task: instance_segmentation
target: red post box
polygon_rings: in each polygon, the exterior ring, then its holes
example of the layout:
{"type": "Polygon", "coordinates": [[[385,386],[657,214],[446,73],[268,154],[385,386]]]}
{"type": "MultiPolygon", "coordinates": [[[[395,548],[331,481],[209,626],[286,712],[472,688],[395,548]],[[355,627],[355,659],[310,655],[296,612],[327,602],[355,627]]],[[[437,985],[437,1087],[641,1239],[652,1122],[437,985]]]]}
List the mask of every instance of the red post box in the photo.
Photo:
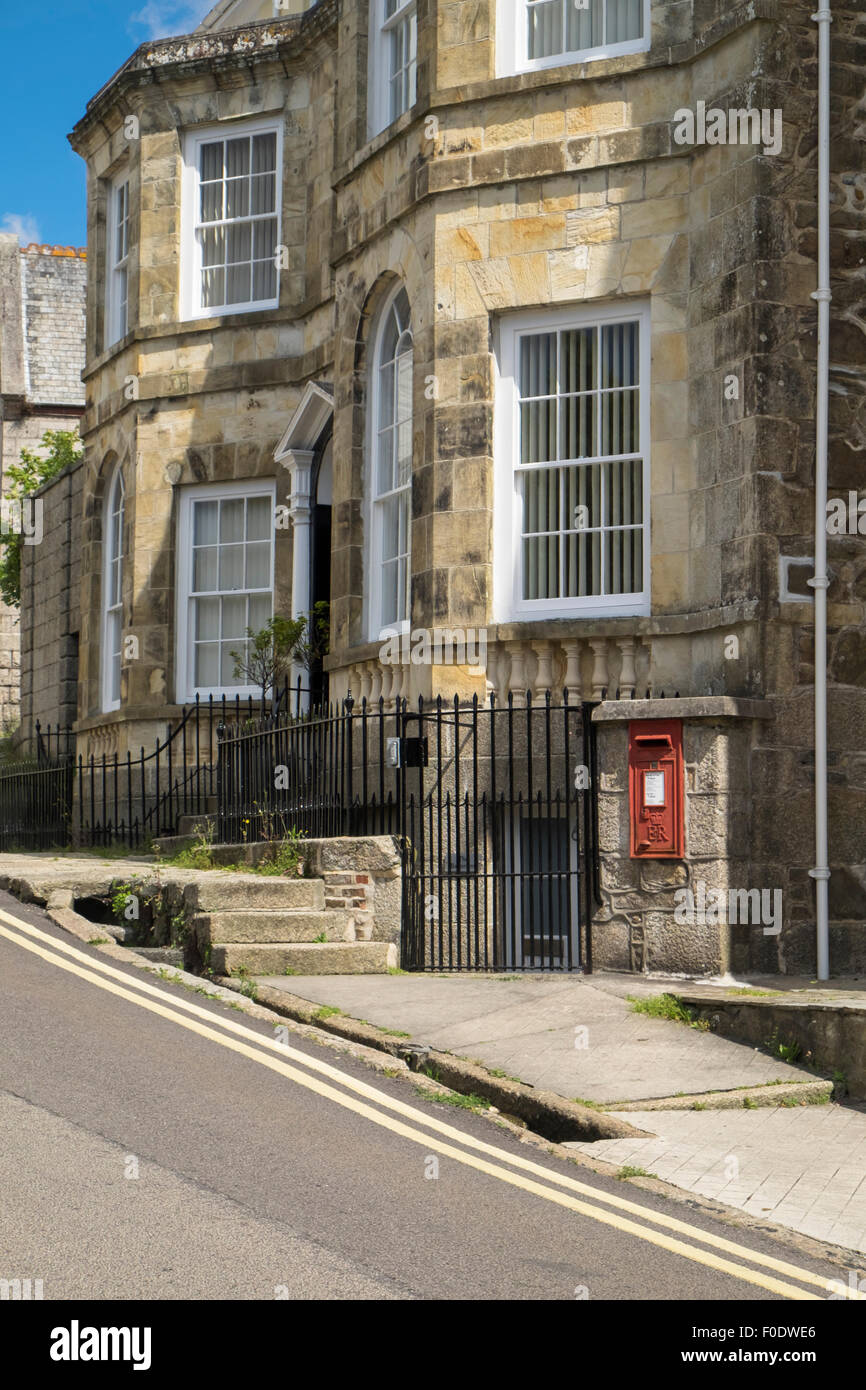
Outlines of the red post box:
{"type": "Polygon", "coordinates": [[[629,791],[632,858],[682,858],[684,853],[684,773],[681,720],[631,721],[629,727],[629,791]]]}

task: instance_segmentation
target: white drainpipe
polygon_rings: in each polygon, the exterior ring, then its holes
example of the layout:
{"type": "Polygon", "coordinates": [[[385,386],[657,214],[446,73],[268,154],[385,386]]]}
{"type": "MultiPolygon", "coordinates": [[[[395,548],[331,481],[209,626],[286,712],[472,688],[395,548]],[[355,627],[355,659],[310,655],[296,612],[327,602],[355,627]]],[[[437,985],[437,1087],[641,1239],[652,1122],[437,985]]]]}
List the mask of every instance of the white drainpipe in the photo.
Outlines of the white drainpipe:
{"type": "Polygon", "coordinates": [[[814,591],[815,837],[815,866],[809,873],[816,882],[816,922],[817,976],[819,980],[829,979],[828,832],[827,790],[827,511],[829,358],[830,303],[831,299],[829,255],[830,180],[830,25],[833,18],[828,4],[810,17],[818,26],[818,287],[812,296],[818,303],[816,418],[814,577],[808,581],[814,591]]]}

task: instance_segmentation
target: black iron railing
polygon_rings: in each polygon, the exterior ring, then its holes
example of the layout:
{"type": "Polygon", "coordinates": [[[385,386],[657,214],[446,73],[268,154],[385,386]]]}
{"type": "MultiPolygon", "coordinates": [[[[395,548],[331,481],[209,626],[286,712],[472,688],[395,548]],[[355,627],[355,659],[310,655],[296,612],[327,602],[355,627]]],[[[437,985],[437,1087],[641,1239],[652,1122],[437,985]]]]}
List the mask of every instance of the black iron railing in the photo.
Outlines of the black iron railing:
{"type": "Polygon", "coordinates": [[[343,705],[292,719],[248,721],[220,730],[218,764],[218,838],[224,842],[277,837],[291,830],[307,836],[392,834],[399,839],[403,856],[402,952],[404,969],[573,970],[589,962],[588,922],[597,892],[594,755],[589,705],[547,696],[541,701],[452,702],[343,705]]]}
{"type": "Polygon", "coordinates": [[[489,701],[356,704],[349,698],[339,707],[304,710],[304,691],[284,687],[277,701],[264,705],[248,699],[196,701],[149,751],[74,758],[71,731],[38,728],[31,760],[0,768],[0,848],[43,848],[66,844],[139,847],[177,833],[184,818],[210,818],[220,843],[279,839],[291,833],[314,838],[387,834],[396,837],[402,853],[402,963],[406,969],[465,970],[573,970],[590,965],[590,914],[598,898],[596,760],[590,705],[554,696],[489,701]]]}

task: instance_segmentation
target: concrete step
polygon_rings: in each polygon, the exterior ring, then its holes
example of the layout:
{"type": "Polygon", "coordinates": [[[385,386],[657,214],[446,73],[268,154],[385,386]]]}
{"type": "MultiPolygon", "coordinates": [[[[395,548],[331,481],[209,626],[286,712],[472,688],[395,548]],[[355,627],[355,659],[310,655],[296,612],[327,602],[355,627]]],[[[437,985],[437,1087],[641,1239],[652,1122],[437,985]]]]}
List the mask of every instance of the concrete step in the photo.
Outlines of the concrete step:
{"type": "Polygon", "coordinates": [[[225,912],[233,910],[268,909],[277,911],[291,909],[323,910],[325,903],[325,888],[322,879],[289,878],[251,874],[215,872],[207,878],[184,888],[184,901],[193,911],[197,908],[201,912],[225,912]]]}
{"type": "Polygon", "coordinates": [[[212,948],[211,967],[218,974],[246,973],[255,976],[283,975],[288,972],[303,975],[358,974],[385,973],[399,964],[396,945],[385,942],[355,942],[351,943],[293,944],[228,944],[212,948]]]}
{"type": "Polygon", "coordinates": [[[177,830],[179,836],[196,836],[200,828],[204,829],[208,825],[212,825],[215,829],[217,820],[215,796],[204,799],[206,803],[203,813],[179,816],[177,830]]]}
{"type": "Polygon", "coordinates": [[[351,915],[344,911],[334,910],[319,911],[258,909],[246,910],[234,910],[195,915],[191,921],[197,940],[202,943],[209,941],[212,945],[251,943],[314,943],[324,933],[329,942],[350,942],[355,940],[355,928],[351,915]]]}

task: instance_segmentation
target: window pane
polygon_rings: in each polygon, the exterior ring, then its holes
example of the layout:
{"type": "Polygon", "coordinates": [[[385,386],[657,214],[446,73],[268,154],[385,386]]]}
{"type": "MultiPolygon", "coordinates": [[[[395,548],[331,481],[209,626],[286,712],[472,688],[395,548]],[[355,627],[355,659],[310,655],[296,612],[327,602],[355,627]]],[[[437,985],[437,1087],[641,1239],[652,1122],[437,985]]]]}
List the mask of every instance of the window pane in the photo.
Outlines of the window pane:
{"type": "Polygon", "coordinates": [[[250,223],[245,223],[228,227],[226,242],[227,252],[226,259],[228,264],[248,262],[251,258],[252,233],[250,223]]]}
{"type": "Polygon", "coordinates": [[[605,392],[601,398],[602,427],[600,452],[606,455],[635,452],[640,448],[639,429],[639,399],[637,390],[605,392]]]}
{"type": "Polygon", "coordinates": [[[564,510],[565,529],[584,530],[591,527],[599,527],[602,523],[601,500],[601,465],[588,465],[583,467],[574,467],[563,470],[565,491],[564,510]]]}
{"type": "Polygon", "coordinates": [[[539,469],[525,473],[524,500],[524,534],[559,530],[560,471],[556,469],[539,469]]]}
{"type": "Polygon", "coordinates": [[[531,600],[538,599],[554,598],[559,596],[558,572],[559,568],[559,537],[535,537],[524,540],[524,598],[531,600]]]}
{"type": "Polygon", "coordinates": [[[204,144],[200,149],[200,176],[202,181],[221,179],[223,171],[223,141],[204,144]]]}
{"type": "Polygon", "coordinates": [[[246,525],[246,539],[251,540],[270,540],[273,523],[274,510],[272,500],[268,497],[250,497],[247,502],[246,525]]]}
{"type": "Polygon", "coordinates": [[[402,338],[400,346],[400,354],[396,363],[396,420],[406,421],[412,418],[412,395],[413,357],[411,346],[407,346],[407,338],[402,338]]]}
{"type": "Polygon", "coordinates": [[[557,335],[552,333],[521,337],[520,343],[520,393],[522,398],[542,396],[555,393],[557,386],[557,335]]]}
{"type": "Polygon", "coordinates": [[[605,42],[609,44],[627,41],[642,37],[643,25],[642,0],[607,0],[607,32],[605,42]]]}
{"type": "Polygon", "coordinates": [[[274,212],[276,205],[276,179],[274,174],[267,174],[252,178],[251,183],[252,193],[250,210],[253,215],[264,214],[274,212]]]}
{"type": "Polygon", "coordinates": [[[589,531],[579,534],[571,534],[564,538],[566,572],[563,597],[589,597],[598,596],[602,594],[601,570],[602,533],[598,531],[589,531]]]}
{"type": "Polygon", "coordinates": [[[227,271],[226,292],[226,303],[231,304],[251,302],[251,266],[248,262],[243,264],[230,266],[227,271]]]}
{"type": "Polygon", "coordinates": [[[221,543],[242,541],[244,537],[245,519],[245,504],[243,499],[223,500],[220,505],[220,539],[221,543]]]}
{"type": "Polygon", "coordinates": [[[412,457],[412,425],[411,419],[399,425],[394,433],[396,445],[396,473],[395,486],[403,487],[409,483],[411,477],[412,457]]]}
{"type": "Polygon", "coordinates": [[[230,179],[250,173],[250,141],[249,136],[226,141],[226,177],[230,179]]]}
{"type": "Polygon", "coordinates": [[[212,591],[217,588],[218,560],[218,552],[216,547],[205,547],[194,550],[193,577],[193,592],[212,591]]]}
{"type": "Polygon", "coordinates": [[[596,347],[597,343],[597,332],[594,328],[565,330],[560,336],[560,347],[561,355],[559,379],[559,390],[564,393],[589,391],[597,387],[596,347]]]}
{"type": "Polygon", "coordinates": [[[643,466],[641,460],[625,460],[605,465],[605,522],[609,526],[631,525],[643,521],[643,466]]]}
{"type": "Polygon", "coordinates": [[[396,440],[394,429],[387,429],[380,434],[378,440],[378,453],[376,486],[377,494],[381,495],[391,491],[394,485],[394,474],[393,457],[396,440]]]}
{"type": "Polygon", "coordinates": [[[226,209],[225,216],[230,219],[249,216],[249,179],[234,179],[226,182],[226,209]]]}
{"type": "Polygon", "coordinates": [[[269,542],[260,542],[246,546],[246,587],[250,589],[267,587],[270,582],[270,559],[271,551],[269,542]]]}
{"type": "Polygon", "coordinates": [[[109,697],[110,703],[119,703],[121,691],[121,655],[122,617],[118,611],[109,617],[109,645],[110,659],[109,682],[109,697]]]}
{"type": "Polygon", "coordinates": [[[559,456],[564,459],[592,456],[597,453],[596,405],[597,399],[595,394],[565,397],[561,404],[561,434],[559,456]]]}
{"type": "Polygon", "coordinates": [[[400,497],[391,497],[382,504],[381,543],[383,560],[388,560],[394,558],[400,553],[399,519],[400,497]]]}
{"type": "Polygon", "coordinates": [[[271,617],[272,599],[271,594],[265,595],[252,595],[249,600],[249,608],[248,625],[255,633],[265,626],[271,617]]]}
{"type": "Polygon", "coordinates": [[[380,403],[379,418],[380,428],[384,428],[390,425],[395,419],[395,365],[391,362],[387,362],[382,368],[380,374],[380,403]]]}
{"type": "Polygon", "coordinates": [[[272,217],[253,223],[253,254],[255,259],[273,261],[276,254],[277,232],[277,220],[272,217]]]}
{"type": "Polygon", "coordinates": [[[266,260],[253,262],[253,302],[275,299],[277,294],[277,274],[274,260],[266,260]]]}
{"type": "Polygon", "coordinates": [[[238,545],[220,547],[219,556],[219,587],[222,592],[241,590],[244,584],[244,548],[238,545]]]}
{"type": "Polygon", "coordinates": [[[195,640],[200,641],[211,640],[219,637],[220,598],[213,598],[200,598],[195,601],[195,617],[194,622],[195,640]]]}
{"type": "Polygon", "coordinates": [[[383,566],[382,579],[382,604],[381,625],[385,627],[394,624],[400,620],[398,597],[400,575],[399,566],[395,561],[383,566]]]}
{"type": "Polygon", "coordinates": [[[640,592],[643,587],[643,533],[641,528],[631,528],[620,531],[610,531],[605,535],[606,557],[605,589],[607,593],[614,594],[640,592]]]}
{"type": "Polygon", "coordinates": [[[223,265],[225,260],[225,228],[220,226],[204,229],[201,234],[202,252],[202,266],[209,268],[223,265]]]}
{"type": "Polygon", "coordinates": [[[528,42],[527,51],[530,59],[539,59],[559,53],[563,51],[563,0],[541,0],[528,6],[528,42]]]}
{"type": "Polygon", "coordinates": [[[253,155],[252,172],[256,174],[276,170],[276,162],[277,140],[276,131],[264,134],[253,136],[253,155]]]}
{"type": "Polygon", "coordinates": [[[219,306],[225,303],[225,271],[221,268],[212,270],[202,270],[202,308],[219,306]]]}
{"type": "Polygon", "coordinates": [[[606,325],[602,331],[602,377],[601,384],[603,388],[633,386],[638,384],[638,337],[639,325],[633,322],[624,324],[606,325]]]}
{"type": "Polygon", "coordinates": [[[245,683],[244,678],[236,675],[235,670],[236,655],[243,657],[247,649],[247,642],[238,641],[221,644],[220,685],[226,687],[237,686],[245,683]]]}
{"type": "MultiPolygon", "coordinates": [[[[566,5],[566,28],[565,51],[577,51],[601,46],[604,42],[604,23],[603,0],[590,0],[587,8],[579,9],[572,3],[566,5]]],[[[611,7],[617,5],[618,0],[608,0],[608,13],[610,17],[611,7]]],[[[608,36],[608,42],[618,41],[608,36]]]]}
{"type": "Polygon", "coordinates": [[[223,215],[223,183],[202,183],[200,193],[201,210],[199,219],[203,222],[219,221],[223,215]]]}
{"type": "Polygon", "coordinates": [[[521,404],[520,410],[521,420],[521,447],[520,460],[524,463],[549,461],[557,459],[557,430],[556,426],[557,408],[556,399],[521,404]]]}
{"type": "Polygon", "coordinates": [[[247,602],[245,597],[227,597],[222,600],[222,641],[231,640],[237,645],[239,640],[245,637],[247,622],[247,602]]]}
{"type": "Polygon", "coordinates": [[[211,688],[219,686],[219,646],[215,642],[205,644],[196,644],[195,649],[194,672],[194,682],[197,687],[211,688]]]}

